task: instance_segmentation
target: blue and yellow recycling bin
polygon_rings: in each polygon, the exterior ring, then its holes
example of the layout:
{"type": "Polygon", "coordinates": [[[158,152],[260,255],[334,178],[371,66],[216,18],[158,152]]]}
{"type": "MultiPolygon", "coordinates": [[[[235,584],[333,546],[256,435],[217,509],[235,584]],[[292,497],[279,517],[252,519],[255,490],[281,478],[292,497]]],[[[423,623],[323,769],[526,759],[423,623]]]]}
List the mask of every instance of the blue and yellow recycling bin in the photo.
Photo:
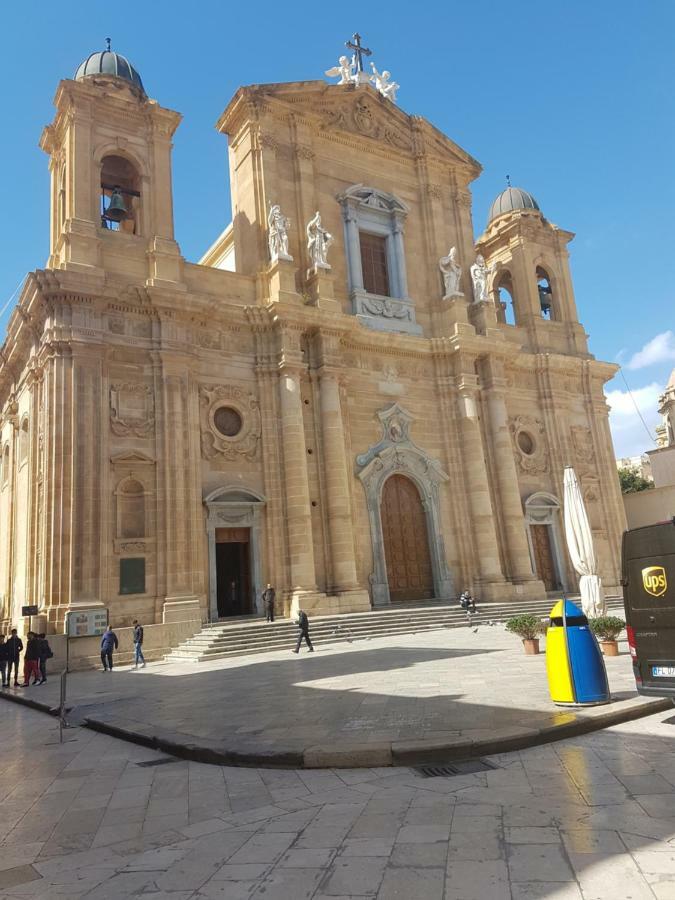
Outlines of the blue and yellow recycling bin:
{"type": "Polygon", "coordinates": [[[571,705],[578,706],[608,703],[610,699],[609,688],[603,658],[595,636],[589,627],[587,618],[575,604],[568,600],[559,600],[550,612],[550,623],[546,636],[546,665],[551,699],[558,705],[571,705]]]}

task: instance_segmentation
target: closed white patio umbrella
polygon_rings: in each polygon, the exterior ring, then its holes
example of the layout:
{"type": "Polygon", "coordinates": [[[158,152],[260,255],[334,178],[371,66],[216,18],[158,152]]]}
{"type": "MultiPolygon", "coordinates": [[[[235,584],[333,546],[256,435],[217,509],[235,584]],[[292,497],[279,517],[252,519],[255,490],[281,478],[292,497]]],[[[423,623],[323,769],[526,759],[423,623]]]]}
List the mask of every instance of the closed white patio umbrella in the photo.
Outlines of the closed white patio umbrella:
{"type": "Polygon", "coordinates": [[[564,518],[566,541],[573,566],[580,576],[579,586],[583,611],[587,616],[594,617],[605,615],[607,608],[601,579],[597,573],[597,560],[594,548],[592,534],[579,482],[574,469],[568,466],[564,470],[564,518]]]}

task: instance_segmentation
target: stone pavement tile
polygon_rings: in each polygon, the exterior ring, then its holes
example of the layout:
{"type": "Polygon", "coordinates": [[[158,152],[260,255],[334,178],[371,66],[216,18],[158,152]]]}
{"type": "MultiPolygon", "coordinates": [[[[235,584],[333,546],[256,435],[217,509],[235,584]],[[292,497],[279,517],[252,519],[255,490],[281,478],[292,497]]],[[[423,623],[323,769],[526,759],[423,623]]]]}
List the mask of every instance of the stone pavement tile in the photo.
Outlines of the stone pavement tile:
{"type": "MultiPolygon", "coordinates": [[[[92,844],[94,848],[100,847],[131,839],[140,835],[142,830],[142,823],[134,823],[120,824],[112,826],[101,826],[98,830],[92,844]]],[[[166,828],[166,822],[164,824],[166,828]]]]}
{"type": "Polygon", "coordinates": [[[398,832],[396,836],[396,842],[405,844],[418,843],[424,843],[445,842],[448,838],[449,825],[404,825],[398,832]]]}
{"type": "Polygon", "coordinates": [[[317,886],[325,872],[320,868],[277,868],[263,879],[251,896],[251,900],[309,900],[314,894],[317,886]]]}
{"type": "Polygon", "coordinates": [[[258,863],[236,864],[227,863],[220,867],[210,880],[210,884],[217,881],[230,882],[236,882],[240,881],[251,883],[261,878],[270,868],[269,863],[258,863]]]}
{"type": "Polygon", "coordinates": [[[392,812],[385,814],[369,814],[367,812],[357,818],[349,832],[349,837],[373,838],[374,837],[383,838],[396,836],[401,825],[402,813],[397,814],[392,812]]]}
{"type": "Polygon", "coordinates": [[[675,900],[675,881],[667,879],[660,879],[659,881],[653,881],[649,880],[650,886],[657,900],[675,900]]]}
{"type": "Polygon", "coordinates": [[[424,898],[424,900],[443,900],[445,875],[443,868],[424,868],[399,867],[386,869],[376,900],[411,900],[411,898],[424,898]]]}
{"type": "Polygon", "coordinates": [[[329,870],[321,884],[320,893],[328,896],[375,895],[381,883],[386,865],[386,858],[338,857],[329,870]]]}
{"type": "Polygon", "coordinates": [[[511,879],[516,882],[541,881],[569,881],[574,880],[574,875],[560,845],[544,844],[517,844],[508,846],[507,859],[511,879]]]}
{"type": "Polygon", "coordinates": [[[500,834],[491,834],[452,832],[449,840],[448,861],[461,860],[473,860],[480,862],[487,860],[496,860],[504,858],[503,842],[500,834]]]}
{"type": "MultiPolygon", "coordinates": [[[[249,900],[258,882],[254,881],[215,881],[211,880],[200,888],[197,892],[188,894],[189,900],[249,900]]],[[[155,900],[156,895],[152,894],[141,895],[148,900],[155,900]]],[[[174,894],[170,893],[166,895],[168,900],[173,900],[174,894]]]]}
{"type": "Polygon", "coordinates": [[[486,861],[479,866],[473,861],[462,860],[449,863],[446,872],[445,900],[506,900],[509,896],[509,883],[507,866],[503,860],[486,861]]]}
{"type": "Polygon", "coordinates": [[[116,789],[112,795],[108,807],[110,809],[118,809],[136,807],[140,806],[143,807],[147,805],[150,795],[151,789],[149,785],[140,785],[129,787],[116,789]]]}
{"type": "Polygon", "coordinates": [[[330,863],[334,855],[333,850],[319,849],[291,849],[281,857],[278,865],[285,868],[305,868],[309,869],[326,868],[330,863]]]}
{"type": "Polygon", "coordinates": [[[671,794],[658,795],[654,794],[648,794],[640,795],[636,794],[635,799],[639,804],[648,816],[669,819],[667,818],[675,819],[675,796],[671,794]]]}
{"type": "Polygon", "coordinates": [[[269,821],[263,826],[262,831],[266,833],[277,832],[299,832],[308,825],[316,817],[318,810],[314,807],[279,816],[269,821]]]}
{"type": "Polygon", "coordinates": [[[340,849],[340,855],[347,856],[355,856],[364,857],[377,856],[389,857],[392,851],[394,840],[393,836],[386,838],[347,838],[343,843],[340,849]]]}
{"type": "Polygon", "coordinates": [[[619,775],[617,776],[631,794],[637,795],[660,794],[671,794],[675,807],[675,797],[673,785],[660,774],[637,774],[619,775]]]}
{"type": "Polygon", "coordinates": [[[182,834],[189,838],[197,838],[209,834],[226,830],[230,828],[230,825],[220,818],[213,818],[203,820],[199,822],[185,826],[179,829],[182,834]]]}
{"type": "Polygon", "coordinates": [[[0,874],[0,891],[3,893],[8,890],[27,883],[41,879],[42,877],[34,867],[28,864],[26,864],[4,869],[0,874]]]}
{"type": "MultiPolygon", "coordinates": [[[[30,864],[38,857],[45,842],[28,842],[25,843],[5,845],[0,846],[0,873],[4,870],[30,864]]],[[[0,804],[0,811],[3,809],[0,804]]]]}
{"type": "Polygon", "coordinates": [[[585,854],[569,853],[568,855],[585,900],[653,900],[653,893],[636,865],[630,857],[607,856],[603,853],[593,854],[585,854]]]}
{"type": "Polygon", "coordinates": [[[107,826],[111,826],[129,823],[142,823],[146,817],[146,809],[142,807],[131,807],[133,808],[99,810],[103,814],[99,825],[107,826]]]}
{"type": "Polygon", "coordinates": [[[58,836],[53,835],[44,844],[38,859],[40,861],[54,857],[62,856],[75,851],[84,851],[89,849],[92,845],[95,836],[95,832],[89,833],[66,834],[58,836]]]}
{"type": "Polygon", "coordinates": [[[584,900],[577,884],[573,882],[535,882],[517,883],[511,882],[511,900],[584,900]]]}
{"type": "Polygon", "coordinates": [[[156,834],[161,834],[166,831],[168,826],[172,829],[179,829],[188,825],[189,821],[187,813],[182,813],[169,816],[164,816],[146,815],[142,825],[142,834],[145,836],[156,834]]]}
{"type": "Polygon", "coordinates": [[[35,868],[46,878],[53,879],[61,873],[76,871],[80,869],[96,868],[102,871],[122,868],[124,863],[119,854],[108,847],[102,847],[74,853],[44,861],[36,861],[35,868]]]}
{"type": "Polygon", "coordinates": [[[224,821],[234,826],[249,824],[272,818],[272,817],[285,815],[287,811],[281,807],[270,805],[264,805],[244,812],[230,813],[223,816],[224,821]]]}
{"type": "Polygon", "coordinates": [[[560,834],[557,828],[553,827],[539,827],[513,826],[504,828],[504,836],[507,843],[516,844],[542,844],[547,843],[558,844],[560,841],[560,834]]]}
{"type": "Polygon", "coordinates": [[[103,808],[107,807],[112,796],[112,792],[109,793],[85,795],[78,794],[70,806],[71,811],[103,808]]]}
{"type": "Polygon", "coordinates": [[[168,847],[155,848],[136,854],[129,859],[122,870],[126,872],[163,872],[182,859],[191,849],[187,840],[179,847],[168,847]]]}
{"type": "Polygon", "coordinates": [[[653,852],[649,849],[634,851],[632,855],[639,868],[643,874],[670,875],[675,875],[675,847],[672,847],[670,853],[664,852],[653,852]]]}
{"type": "Polygon", "coordinates": [[[583,828],[569,829],[565,828],[560,831],[567,851],[581,854],[586,853],[601,853],[609,855],[615,854],[620,855],[625,853],[625,846],[618,833],[612,830],[604,829],[583,828]]]}
{"type": "Polygon", "coordinates": [[[448,854],[448,844],[438,842],[429,844],[396,844],[393,848],[389,861],[389,866],[400,866],[416,868],[437,867],[445,867],[448,854]]]}
{"type": "Polygon", "coordinates": [[[285,852],[295,839],[295,835],[286,833],[255,834],[231,857],[230,862],[234,864],[261,863],[274,863],[285,852]]]}

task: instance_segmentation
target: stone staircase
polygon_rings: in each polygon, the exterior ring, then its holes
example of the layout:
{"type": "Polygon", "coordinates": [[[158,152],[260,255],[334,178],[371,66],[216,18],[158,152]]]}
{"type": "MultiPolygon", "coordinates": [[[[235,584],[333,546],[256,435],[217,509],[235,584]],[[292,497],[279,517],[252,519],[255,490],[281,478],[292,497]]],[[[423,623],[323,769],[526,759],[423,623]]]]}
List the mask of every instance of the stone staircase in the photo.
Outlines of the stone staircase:
{"type": "MultiPolygon", "coordinates": [[[[325,644],[343,641],[354,642],[383,637],[452,628],[501,623],[514,615],[532,613],[542,618],[547,617],[557,597],[544,600],[514,601],[503,603],[479,603],[477,613],[468,618],[456,602],[430,602],[407,605],[399,604],[390,608],[362,613],[315,617],[310,618],[310,636],[314,644],[325,644]]],[[[294,622],[288,619],[278,619],[273,623],[267,623],[259,617],[247,617],[206,626],[199,632],[181,644],[165,657],[166,661],[195,663],[280,650],[288,650],[293,646],[297,631],[294,622]]],[[[623,601],[617,597],[608,599],[609,613],[623,614],[623,601]]]]}

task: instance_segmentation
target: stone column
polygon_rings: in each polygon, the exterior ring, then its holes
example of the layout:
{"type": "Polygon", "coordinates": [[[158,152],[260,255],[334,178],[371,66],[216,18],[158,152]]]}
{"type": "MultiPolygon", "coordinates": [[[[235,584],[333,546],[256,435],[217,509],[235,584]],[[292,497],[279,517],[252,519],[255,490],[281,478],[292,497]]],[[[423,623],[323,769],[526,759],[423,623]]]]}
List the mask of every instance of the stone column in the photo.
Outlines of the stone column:
{"type": "Polygon", "coordinates": [[[300,366],[284,363],[281,369],[279,380],[279,392],[285,483],[286,516],[292,593],[316,591],[316,586],[306,452],[300,384],[300,366]]]}
{"type": "Polygon", "coordinates": [[[481,590],[486,599],[495,599],[503,595],[496,586],[506,586],[501,567],[497,534],[495,529],[494,512],[491,501],[489,484],[478,417],[478,391],[475,376],[463,376],[458,383],[459,392],[461,445],[466,475],[465,491],[469,499],[477,558],[474,562],[481,590]]]}
{"type": "Polygon", "coordinates": [[[491,371],[486,393],[489,429],[499,497],[499,509],[504,530],[506,555],[510,577],[514,582],[533,581],[537,577],[533,574],[525,522],[511,438],[508,426],[508,417],[504,395],[506,383],[495,367],[495,363],[490,362],[491,371]]]}
{"type": "Polygon", "coordinates": [[[345,239],[349,271],[349,284],[350,294],[364,291],[358,223],[358,215],[354,203],[346,200],[343,207],[343,215],[345,223],[345,239]]]}
{"type": "Polygon", "coordinates": [[[320,390],[321,424],[327,510],[328,516],[330,553],[332,562],[333,590],[339,592],[357,589],[357,581],[351,513],[349,499],[348,471],[344,443],[344,428],[341,409],[339,379],[336,371],[323,365],[320,370],[320,390]]]}
{"type": "Polygon", "coordinates": [[[397,213],[394,218],[393,233],[393,239],[395,252],[396,266],[396,278],[398,290],[398,294],[401,299],[408,299],[408,291],[406,267],[405,256],[405,249],[403,237],[404,231],[404,219],[397,213]]]}

